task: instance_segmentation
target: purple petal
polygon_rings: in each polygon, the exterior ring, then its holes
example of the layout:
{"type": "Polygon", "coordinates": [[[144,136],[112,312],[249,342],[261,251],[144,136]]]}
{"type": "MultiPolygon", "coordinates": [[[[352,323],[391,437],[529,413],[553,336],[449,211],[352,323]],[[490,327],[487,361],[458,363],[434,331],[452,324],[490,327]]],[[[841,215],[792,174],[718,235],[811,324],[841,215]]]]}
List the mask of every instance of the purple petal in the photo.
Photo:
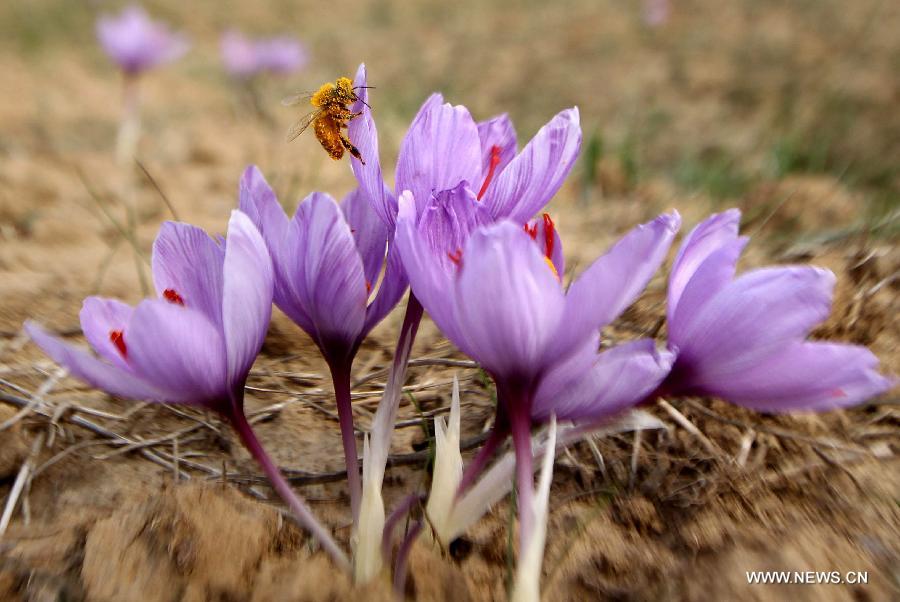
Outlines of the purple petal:
{"type": "Polygon", "coordinates": [[[261,234],[266,244],[275,274],[274,295],[274,302],[297,323],[310,323],[304,309],[298,305],[291,283],[291,277],[288,271],[288,263],[294,259],[285,253],[289,242],[286,239],[290,226],[288,218],[273,191],[258,168],[250,165],[245,171],[241,179],[239,191],[239,209],[249,217],[261,234]]]}
{"type": "Polygon", "coordinates": [[[173,392],[172,401],[186,403],[208,403],[228,400],[230,392],[226,377],[226,361],[225,346],[220,329],[208,319],[206,315],[196,310],[158,300],[145,300],[139,304],[135,310],[125,336],[128,347],[128,360],[136,375],[143,380],[173,392]]]}
{"type": "Polygon", "coordinates": [[[229,221],[224,265],[223,308],[223,327],[227,364],[227,379],[232,386],[242,388],[247,375],[263,343],[270,320],[273,296],[274,277],[272,264],[262,237],[249,218],[238,210],[234,210],[229,221]]]}
{"type": "Polygon", "coordinates": [[[559,329],[565,305],[561,285],[541,254],[521,227],[508,221],[475,230],[464,248],[461,267],[454,293],[456,308],[457,340],[452,340],[460,349],[478,361],[497,378],[530,377],[539,373],[552,358],[548,356],[548,350],[559,329]]]}
{"type": "Polygon", "coordinates": [[[402,143],[398,159],[396,189],[398,193],[409,189],[421,208],[432,195],[457,186],[461,182],[480,183],[482,179],[482,165],[481,145],[477,126],[466,108],[445,103],[440,95],[434,94],[424,104],[412,123],[402,143]]]}
{"type": "MultiPolygon", "coordinates": [[[[350,158],[351,167],[360,187],[365,193],[374,210],[386,226],[393,232],[397,211],[397,199],[385,184],[379,157],[379,147],[377,129],[369,107],[363,103],[368,103],[368,89],[360,88],[356,91],[360,100],[352,106],[353,113],[362,112],[360,116],[350,121],[348,128],[348,137],[358,149],[366,165],[353,157],[350,158]]],[[[364,64],[360,64],[353,83],[354,87],[367,86],[367,72],[364,64]]]]}
{"type": "MultiPolygon", "coordinates": [[[[706,259],[723,247],[737,240],[741,213],[736,209],[731,209],[722,213],[714,214],[696,226],[685,238],[680,247],[670,272],[667,304],[671,321],[682,294],[694,274],[706,259]]],[[[734,267],[732,262],[730,275],[720,282],[718,288],[709,291],[710,297],[719,290],[733,277],[734,267]]],[[[723,264],[721,272],[724,278],[727,264],[723,264]]],[[[706,284],[712,285],[713,281],[706,284]]]]}
{"type": "Polygon", "coordinates": [[[451,289],[455,274],[450,271],[441,268],[440,258],[436,257],[435,252],[428,239],[417,227],[416,201],[408,190],[400,195],[395,243],[411,288],[413,292],[434,321],[447,337],[453,340],[458,337],[453,308],[453,303],[448,293],[451,289]]]}
{"type": "Polygon", "coordinates": [[[734,365],[731,373],[721,373],[715,378],[700,378],[695,382],[696,389],[760,411],[781,412],[795,410],[811,410],[820,411],[853,405],[866,401],[895,386],[897,380],[884,377],[877,372],[878,360],[866,347],[840,344],[798,341],[773,350],[772,354],[749,366],[734,365]]]}
{"type": "Polygon", "coordinates": [[[396,245],[391,241],[388,251],[384,275],[380,283],[375,297],[367,309],[365,325],[359,337],[365,337],[397,304],[405,293],[408,285],[406,274],[399,251],[396,245]]]}
{"type": "Polygon", "coordinates": [[[385,261],[386,244],[388,236],[388,229],[378,216],[372,207],[367,196],[361,189],[357,188],[344,198],[341,205],[345,218],[351,229],[359,254],[362,258],[366,283],[370,288],[375,286],[385,261]]]}
{"type": "Polygon", "coordinates": [[[500,173],[517,154],[517,136],[512,122],[507,114],[502,114],[477,124],[480,139],[483,160],[482,172],[485,176],[490,172],[494,146],[498,148],[499,163],[494,167],[496,175],[500,173]]]}
{"type": "Polygon", "coordinates": [[[284,210],[278,201],[274,192],[257,166],[251,165],[244,170],[239,185],[239,209],[247,215],[262,235],[269,247],[275,249],[279,248],[288,229],[289,220],[284,210]]]}
{"type": "Polygon", "coordinates": [[[455,274],[459,264],[453,257],[463,249],[468,238],[476,228],[493,222],[487,208],[476,200],[474,193],[469,188],[467,182],[463,181],[451,189],[443,190],[432,196],[424,203],[417,203],[418,222],[417,229],[431,250],[437,268],[455,274]]]}
{"type": "Polygon", "coordinates": [[[122,369],[128,370],[127,364],[121,352],[111,339],[111,333],[125,331],[133,313],[132,307],[118,300],[98,297],[88,297],[84,301],[80,316],[81,325],[86,339],[97,353],[103,358],[122,369]]]}
{"type": "Polygon", "coordinates": [[[297,302],[310,320],[307,324],[296,320],[324,350],[334,345],[341,347],[353,346],[364,325],[368,295],[362,262],[350,229],[337,203],[326,193],[314,193],[301,203],[291,224],[287,249],[291,262],[285,269],[297,302]]]}
{"type": "Polygon", "coordinates": [[[222,271],[225,253],[222,248],[201,229],[187,224],[175,222],[164,222],[153,245],[152,266],[154,282],[158,294],[163,297],[168,289],[178,296],[185,306],[202,312],[215,324],[220,325],[222,321],[221,301],[223,288],[222,271]]]}
{"type": "Polygon", "coordinates": [[[411,194],[401,195],[401,212],[404,221],[402,229],[398,219],[398,246],[414,292],[423,306],[449,337],[453,327],[453,308],[447,293],[458,272],[464,247],[468,238],[477,227],[490,224],[492,220],[485,206],[478,202],[466,183],[462,182],[452,189],[443,191],[431,197],[418,214],[411,194]]]}
{"type": "Polygon", "coordinates": [[[693,316],[702,315],[708,303],[731,282],[734,276],[736,263],[743,249],[749,240],[747,237],[739,237],[723,243],[723,246],[710,253],[696,270],[681,294],[674,309],[670,304],[667,309],[667,318],[670,340],[682,340],[681,334],[685,324],[689,323],[693,316]]]}
{"type": "Polygon", "coordinates": [[[55,361],[76,377],[97,388],[120,397],[132,399],[156,401],[183,401],[172,397],[170,393],[147,382],[120,367],[112,365],[94,357],[85,351],[67,343],[45,331],[39,324],[30,321],[25,323],[25,329],[34,342],[55,361]]]}
{"type": "Polygon", "coordinates": [[[678,350],[679,362],[686,362],[709,375],[732,371],[736,365],[749,366],[789,341],[805,338],[812,327],[828,317],[835,276],[829,271],[810,267],[763,268],[749,272],[734,280],[705,305],[702,312],[686,316],[669,333],[670,343],[678,350]]]}
{"type": "Polygon", "coordinates": [[[566,301],[566,334],[560,338],[556,345],[557,352],[563,353],[582,337],[610,323],[635,300],[647,285],[663,261],[680,224],[680,214],[674,213],[661,215],[651,222],[638,226],[627,234],[574,281],[568,291],[566,301]]]}
{"type": "MultiPolygon", "coordinates": [[[[545,420],[555,413],[558,418],[573,420],[594,420],[613,415],[631,406],[641,402],[656,389],[670,371],[674,357],[673,353],[657,349],[653,339],[643,339],[614,347],[597,355],[592,368],[562,385],[551,373],[539,389],[535,401],[533,416],[536,420],[545,420]]],[[[565,374],[565,367],[555,369],[559,373],[565,374]]]]}
{"type": "Polygon", "coordinates": [[[528,144],[490,184],[483,199],[496,219],[508,218],[522,225],[548,203],[560,187],[574,164],[579,152],[582,138],[578,108],[562,111],[543,127],[528,144]]]}

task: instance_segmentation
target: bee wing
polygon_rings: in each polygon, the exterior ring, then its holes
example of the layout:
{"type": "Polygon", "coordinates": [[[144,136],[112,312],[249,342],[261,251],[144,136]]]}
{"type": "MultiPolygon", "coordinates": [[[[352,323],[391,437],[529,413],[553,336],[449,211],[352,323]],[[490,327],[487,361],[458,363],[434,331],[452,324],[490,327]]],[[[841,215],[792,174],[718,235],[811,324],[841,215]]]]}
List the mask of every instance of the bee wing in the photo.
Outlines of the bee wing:
{"type": "Polygon", "coordinates": [[[313,91],[306,91],[308,92],[303,92],[286,97],[281,100],[281,104],[284,106],[294,106],[300,104],[304,101],[308,101],[312,97],[315,92],[313,91]]]}
{"type": "Polygon", "coordinates": [[[293,125],[289,130],[287,136],[287,141],[290,142],[303,133],[316,118],[323,112],[320,108],[307,114],[293,125]]]}

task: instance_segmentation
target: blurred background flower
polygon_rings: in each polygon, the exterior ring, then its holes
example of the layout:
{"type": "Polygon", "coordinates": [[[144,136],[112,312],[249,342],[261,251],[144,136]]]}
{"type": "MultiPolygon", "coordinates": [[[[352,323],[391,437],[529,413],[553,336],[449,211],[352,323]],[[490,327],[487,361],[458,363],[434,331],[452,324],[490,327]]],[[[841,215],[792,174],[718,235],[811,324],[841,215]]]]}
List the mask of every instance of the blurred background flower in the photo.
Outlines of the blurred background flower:
{"type": "Polygon", "coordinates": [[[305,46],[298,40],[289,36],[253,39],[236,30],[230,30],[221,35],[220,48],[223,65],[230,76],[241,79],[249,78],[266,73],[281,75],[291,74],[303,68],[309,62],[309,54],[305,46]]]}
{"type": "Polygon", "coordinates": [[[143,8],[137,5],[133,5],[126,8],[117,16],[104,15],[99,18],[96,26],[97,36],[105,52],[129,75],[133,75],[179,58],[189,49],[189,42],[183,34],[172,31],[166,24],[152,20],[143,8]]]}

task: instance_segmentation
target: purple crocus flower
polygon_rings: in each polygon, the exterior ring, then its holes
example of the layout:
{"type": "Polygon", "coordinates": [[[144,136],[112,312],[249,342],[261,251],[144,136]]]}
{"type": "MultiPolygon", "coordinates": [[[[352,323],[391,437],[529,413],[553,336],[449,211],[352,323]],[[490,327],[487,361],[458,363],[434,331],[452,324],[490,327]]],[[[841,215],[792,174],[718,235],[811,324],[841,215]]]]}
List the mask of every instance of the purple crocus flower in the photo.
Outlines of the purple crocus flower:
{"type": "Polygon", "coordinates": [[[24,327],[37,345],[79,379],[117,396],[158,402],[187,404],[215,410],[231,422],[243,442],[302,525],[312,532],[340,565],[348,566],[345,556],[326,529],[313,516],[304,502],[295,495],[279,470],[262,447],[243,413],[244,383],[263,342],[271,315],[274,276],[271,262],[262,237],[246,214],[233,210],[224,243],[219,244],[200,229],[184,223],[165,222],[153,245],[152,268],[158,298],[143,300],[135,308],[114,299],[87,297],[80,314],[82,329],[96,356],[50,334],[37,324],[29,321],[24,327]]]}
{"type": "Polygon", "coordinates": [[[471,203],[472,193],[464,184],[435,196],[419,211],[409,191],[400,196],[396,240],[413,292],[443,333],[465,353],[480,363],[496,382],[499,401],[493,434],[467,472],[483,465],[492,449],[511,431],[517,455],[522,546],[527,545],[530,529],[532,482],[530,432],[532,422],[544,420],[555,414],[560,419],[590,421],[606,417],[642,400],[662,381],[670,368],[671,354],[656,351],[652,341],[641,341],[598,354],[600,328],[612,321],[638,296],[662,262],[681,221],[677,213],[665,215],[630,232],[564,290],[545,240],[530,235],[539,224],[521,226],[507,220],[492,224],[488,207],[471,203]]]}
{"type": "Polygon", "coordinates": [[[302,68],[308,61],[307,51],[299,41],[288,36],[258,39],[251,39],[237,31],[228,31],[222,35],[220,47],[222,59],[226,70],[235,78],[246,79],[265,72],[282,75],[292,73],[302,68]]]}
{"type": "Polygon", "coordinates": [[[671,16],[671,11],[670,0],[643,0],[642,14],[644,23],[651,28],[657,28],[666,24],[671,16]]]}
{"type": "Polygon", "coordinates": [[[259,227],[272,256],[275,270],[274,302],[314,340],[328,363],[333,379],[343,439],[354,518],[358,515],[360,488],[357,455],[350,398],[350,369],[359,346],[367,335],[395,306],[407,287],[398,254],[392,250],[386,255],[389,233],[359,188],[338,204],[329,194],[315,192],[301,202],[290,221],[260,171],[253,165],[247,168],[241,180],[240,207],[259,227]],[[384,273],[380,285],[376,287],[383,267],[384,273]]]}
{"type": "MultiPolygon", "coordinates": [[[[521,152],[517,152],[517,138],[512,122],[506,113],[478,123],[464,106],[453,106],[445,102],[440,94],[431,95],[420,109],[402,142],[397,164],[395,193],[385,186],[379,158],[377,129],[368,106],[368,89],[359,88],[360,101],[353,108],[354,112],[361,111],[362,115],[349,123],[349,137],[359,150],[366,163],[351,158],[351,166],[362,190],[366,191],[381,219],[393,229],[397,208],[397,197],[402,191],[410,190],[420,208],[427,204],[431,196],[456,187],[465,180],[471,186],[477,200],[487,207],[492,220],[508,218],[521,224],[541,210],[558,190],[574,164],[580,149],[581,133],[578,108],[563,110],[541,128],[521,152]]],[[[366,86],[367,79],[365,65],[360,65],[353,86],[366,86]]]]}
{"type": "Polygon", "coordinates": [[[812,328],[828,318],[836,276],[831,271],[809,266],[772,267],[753,270],[735,278],[736,263],[748,239],[738,236],[740,212],[734,209],[713,215],[695,227],[682,244],[671,271],[668,295],[668,324],[670,348],[678,355],[672,370],[661,390],[674,394],[713,395],[756,410],[778,412],[797,410],[826,410],[861,403],[891,388],[896,382],[877,373],[878,360],[866,347],[806,340],[812,328]]]}
{"type": "Polygon", "coordinates": [[[126,74],[133,75],[179,58],[190,48],[186,36],[171,31],[165,24],[152,20],[140,6],[134,5],[124,9],[118,16],[102,16],[97,20],[96,30],[97,36],[104,50],[111,59],[119,65],[126,74]]]}

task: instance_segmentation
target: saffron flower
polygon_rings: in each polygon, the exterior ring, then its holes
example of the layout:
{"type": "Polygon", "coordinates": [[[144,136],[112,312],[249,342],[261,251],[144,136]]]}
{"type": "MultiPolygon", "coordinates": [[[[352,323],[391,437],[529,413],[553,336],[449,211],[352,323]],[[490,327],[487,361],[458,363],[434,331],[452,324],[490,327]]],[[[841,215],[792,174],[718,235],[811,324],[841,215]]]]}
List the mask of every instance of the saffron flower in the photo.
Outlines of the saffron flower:
{"type": "MultiPolygon", "coordinates": [[[[385,185],[379,157],[377,129],[368,106],[368,90],[362,87],[353,111],[363,113],[349,124],[349,137],[359,150],[366,163],[351,158],[351,165],[359,184],[384,222],[393,228],[397,211],[397,196],[408,189],[422,208],[433,195],[455,188],[464,180],[476,191],[475,198],[487,207],[493,220],[508,218],[522,224],[542,209],[558,190],[574,164],[579,152],[582,138],[577,107],[562,111],[544,125],[522,151],[518,153],[516,132],[508,115],[504,114],[477,123],[464,106],[453,106],[445,102],[440,94],[432,94],[421,107],[402,142],[398,158],[394,193],[385,185]]],[[[353,86],[367,86],[365,65],[360,65],[353,86]]]]}
{"type": "Polygon", "coordinates": [[[232,76],[238,79],[248,79],[263,73],[282,75],[293,73],[304,67],[308,61],[308,52],[299,40],[289,36],[281,36],[268,38],[252,39],[237,31],[231,30],[222,35],[220,43],[221,57],[226,71],[232,76]]]}
{"type": "MultiPolygon", "coordinates": [[[[97,36],[106,53],[121,68],[123,75],[123,108],[116,141],[116,159],[122,166],[131,161],[137,152],[141,132],[139,78],[142,73],[161,64],[175,60],[184,54],[190,46],[182,34],[171,32],[166,25],[152,20],[140,6],[134,5],[124,9],[118,16],[102,16],[98,19],[96,27],[97,36]]],[[[132,214],[135,208],[129,207],[132,214]]]]}
{"type": "Polygon", "coordinates": [[[677,355],[673,368],[661,389],[666,393],[686,395],[713,395],[756,410],[772,412],[799,410],[819,411],[859,404],[891,388],[897,382],[878,373],[878,359],[865,346],[806,340],[813,327],[828,318],[836,276],[830,271],[810,266],[769,267],[750,271],[735,278],[736,264],[748,238],[738,236],[740,212],[735,209],[713,215],[695,227],[684,240],[672,268],[669,282],[667,315],[670,347],[677,355]]]}
{"type": "Polygon", "coordinates": [[[126,8],[117,16],[102,16],[97,20],[96,30],[97,36],[106,54],[128,75],[135,75],[157,66],[180,58],[190,47],[185,35],[171,31],[165,24],[152,20],[140,6],[133,5],[126,8]]]}
{"type": "Polygon", "coordinates": [[[494,430],[474,463],[476,473],[508,432],[515,446],[520,508],[520,550],[527,549],[534,524],[530,428],[533,422],[547,421],[553,416],[564,420],[594,421],[613,415],[638,402],[655,389],[669,371],[671,354],[657,351],[651,341],[639,341],[597,354],[600,328],[614,320],[641,292],[662,262],[681,221],[677,213],[665,215],[630,232],[564,290],[545,241],[531,239],[533,224],[523,227],[509,221],[484,225],[486,210],[470,203],[471,190],[462,185],[433,197],[420,213],[409,191],[400,196],[396,240],[412,290],[439,328],[458,348],[481,364],[497,383],[498,405],[494,430]]]}
{"type": "MultiPolygon", "coordinates": [[[[351,165],[360,187],[389,231],[395,231],[399,193],[410,191],[420,211],[434,199],[445,199],[461,187],[473,190],[465,198],[472,212],[477,212],[487,220],[511,219],[522,225],[545,205],[558,190],[576,160],[581,145],[581,132],[577,107],[562,111],[540,130],[521,153],[517,153],[517,138],[512,122],[506,114],[478,123],[466,108],[445,103],[441,94],[434,94],[423,104],[402,142],[397,166],[394,192],[385,185],[380,163],[377,129],[368,104],[367,72],[364,65],[360,65],[354,81],[360,99],[351,109],[362,114],[349,123],[348,135],[366,162],[351,158],[351,165]]],[[[363,519],[383,523],[382,503],[365,492],[379,493],[408,357],[423,310],[414,290],[410,296],[388,383],[373,424],[368,461],[373,465],[364,471],[372,482],[363,486],[363,519]]],[[[383,561],[373,557],[362,563],[372,569],[365,573],[357,572],[357,579],[362,582],[372,577],[383,561]]],[[[377,542],[362,542],[376,557],[382,548],[377,542]]],[[[362,530],[375,532],[375,527],[362,530]]]]}
{"type": "Polygon", "coordinates": [[[33,321],[24,326],[35,343],[78,378],[115,396],[159,402],[186,404],[214,410],[231,422],[242,441],[266,473],[274,487],[296,515],[298,521],[314,535],[339,564],[347,566],[346,558],[327,530],[313,516],[306,504],[295,495],[275,464],[265,452],[243,413],[244,385],[253,362],[261,347],[270,321],[274,278],[272,265],[262,237],[246,215],[233,210],[224,244],[219,244],[200,229],[183,223],[166,222],[153,244],[152,268],[158,298],[143,300],[135,308],[114,299],[87,297],[80,314],[82,329],[96,356],[51,335],[33,321]]]}
{"type": "Polygon", "coordinates": [[[273,260],[275,279],[274,298],[276,305],[314,340],[327,362],[332,373],[344,447],[353,516],[358,517],[361,490],[350,395],[350,374],[352,363],[361,342],[398,302],[407,287],[398,253],[386,253],[389,235],[387,228],[379,219],[360,190],[354,191],[339,204],[326,193],[312,193],[301,203],[290,221],[258,168],[251,166],[243,174],[240,189],[240,207],[259,228],[273,260]],[[376,289],[383,266],[384,275],[376,289]]]}

